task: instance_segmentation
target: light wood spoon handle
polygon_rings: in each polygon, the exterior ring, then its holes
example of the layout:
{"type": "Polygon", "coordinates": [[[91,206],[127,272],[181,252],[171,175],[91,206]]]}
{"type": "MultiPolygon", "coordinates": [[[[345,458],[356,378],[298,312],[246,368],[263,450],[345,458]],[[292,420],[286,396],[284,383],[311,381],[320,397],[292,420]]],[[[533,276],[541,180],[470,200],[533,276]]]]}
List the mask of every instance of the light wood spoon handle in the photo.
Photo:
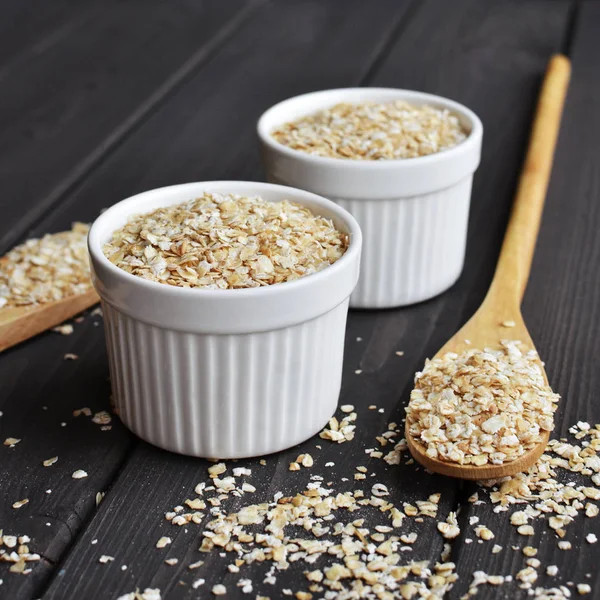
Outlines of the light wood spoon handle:
{"type": "MultiPolygon", "coordinates": [[[[471,318],[433,357],[441,360],[448,353],[458,354],[473,349],[499,348],[503,340],[513,340],[530,350],[536,349],[522,317],[520,307],[529,275],[551,172],[562,112],[570,77],[570,64],[567,58],[557,54],[550,60],[540,95],[528,149],[501,252],[492,284],[483,303],[471,318]]],[[[426,468],[441,474],[470,480],[497,479],[525,471],[539,459],[548,443],[549,433],[545,432],[538,443],[516,459],[505,463],[478,466],[461,464],[429,457],[421,440],[413,438],[410,433],[410,418],[406,420],[406,440],[413,457],[426,468]]],[[[548,381],[541,363],[543,377],[548,381]]]]}
{"type": "Polygon", "coordinates": [[[554,55],[550,61],[540,94],[528,150],[515,197],[511,215],[502,247],[493,282],[489,294],[499,293],[501,283],[503,295],[508,295],[520,305],[526,288],[537,238],[553,162],[563,108],[567,92],[571,69],[570,62],[564,55],[554,55]]]}

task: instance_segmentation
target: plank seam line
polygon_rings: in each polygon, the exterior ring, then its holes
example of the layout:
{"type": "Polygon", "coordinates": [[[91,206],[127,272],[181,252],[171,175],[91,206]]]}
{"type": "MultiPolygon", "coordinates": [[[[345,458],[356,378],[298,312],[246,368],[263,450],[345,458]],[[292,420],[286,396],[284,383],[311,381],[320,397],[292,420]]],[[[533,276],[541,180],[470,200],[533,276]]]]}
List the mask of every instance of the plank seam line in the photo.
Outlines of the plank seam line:
{"type": "Polygon", "coordinates": [[[186,83],[243,24],[264,4],[266,0],[253,0],[221,28],[210,41],[195,52],[161,85],[81,161],[46,197],[39,205],[42,209],[30,222],[17,229],[7,233],[0,243],[0,253],[5,253],[20,239],[24,238],[28,232],[37,226],[84,180],[100,165],[107,156],[121,145],[157,110],[162,106],[169,97],[183,87],[186,83]]]}
{"type": "Polygon", "coordinates": [[[46,593],[53,582],[59,575],[62,566],[69,556],[71,551],[76,545],[80,537],[87,531],[87,527],[96,516],[101,508],[102,503],[111,490],[114,483],[125,469],[129,461],[130,456],[140,444],[142,442],[134,437],[130,442],[129,446],[123,456],[106,485],[105,494],[100,505],[92,505],[85,515],[81,515],[79,526],[75,529],[71,529],[69,525],[65,522],[72,534],[71,538],[61,551],[57,559],[53,561],[42,555],[44,559],[52,565],[53,569],[48,573],[46,577],[41,579],[34,591],[33,598],[37,598],[41,600],[46,593]]]}
{"type": "Polygon", "coordinates": [[[368,86],[375,76],[383,63],[390,53],[393,47],[402,33],[413,19],[414,15],[418,10],[418,2],[415,0],[408,0],[408,7],[401,15],[397,23],[391,29],[389,34],[385,37],[372,62],[360,80],[359,87],[368,86]]]}

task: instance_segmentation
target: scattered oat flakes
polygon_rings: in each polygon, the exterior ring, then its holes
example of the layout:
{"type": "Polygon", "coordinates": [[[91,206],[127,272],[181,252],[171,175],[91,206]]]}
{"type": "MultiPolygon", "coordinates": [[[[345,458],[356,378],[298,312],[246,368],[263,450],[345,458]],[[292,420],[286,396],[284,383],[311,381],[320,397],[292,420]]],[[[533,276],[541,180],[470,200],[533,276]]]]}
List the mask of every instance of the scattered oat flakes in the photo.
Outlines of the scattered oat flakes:
{"type": "Polygon", "coordinates": [[[111,415],[106,411],[101,411],[94,414],[93,419],[92,417],[92,422],[99,425],[105,426],[111,423],[112,419],[111,415]]]}
{"type": "Polygon", "coordinates": [[[76,360],[80,357],[76,354],[72,353],[67,353],[64,355],[64,359],[67,360],[76,360]]]}
{"type": "Polygon", "coordinates": [[[52,331],[56,332],[62,335],[70,335],[74,332],[74,328],[72,324],[63,324],[52,328],[52,331]]]}
{"type": "Polygon", "coordinates": [[[218,595],[224,595],[228,592],[227,591],[225,586],[221,584],[217,584],[212,587],[212,593],[217,596],[218,595]]]}
{"type": "Polygon", "coordinates": [[[251,469],[250,469],[243,467],[237,467],[233,468],[233,474],[235,477],[246,476],[250,476],[252,473],[251,469]]]}
{"type": "Polygon", "coordinates": [[[354,438],[356,426],[353,424],[356,420],[357,416],[356,412],[352,412],[348,414],[340,421],[335,417],[332,417],[329,421],[327,427],[320,432],[320,438],[339,443],[350,441],[354,438]]]}
{"type": "Polygon", "coordinates": [[[20,508],[29,502],[29,499],[25,498],[25,499],[18,501],[14,502],[11,506],[15,509],[19,509],[20,508]]]}
{"type": "Polygon", "coordinates": [[[571,548],[572,547],[570,542],[568,541],[562,540],[558,542],[558,548],[562,550],[570,550],[571,548]]]}
{"type": "Polygon", "coordinates": [[[217,477],[222,474],[227,470],[226,464],[224,463],[218,463],[208,468],[208,472],[210,477],[213,478],[217,477]]]}
{"type": "Polygon", "coordinates": [[[21,441],[21,439],[12,437],[9,437],[5,439],[4,444],[6,446],[13,447],[21,441]]]}
{"type": "Polygon", "coordinates": [[[588,584],[583,584],[579,583],[581,584],[577,584],[577,590],[580,595],[590,594],[591,590],[591,586],[588,584]]]}
{"type": "Polygon", "coordinates": [[[597,536],[593,533],[590,533],[586,535],[586,541],[591,544],[593,544],[597,542],[598,540],[597,536]]]}
{"type": "Polygon", "coordinates": [[[119,597],[117,600],[161,600],[161,593],[159,589],[146,588],[141,594],[138,590],[129,593],[119,597]]]}
{"type": "Polygon", "coordinates": [[[377,483],[372,486],[371,491],[372,495],[376,497],[380,497],[389,496],[389,492],[388,487],[384,485],[385,484],[377,483]]]}
{"type": "Polygon", "coordinates": [[[484,525],[480,525],[475,528],[475,534],[481,539],[488,541],[494,538],[495,536],[493,532],[485,526],[484,525]]]}
{"type": "Polygon", "coordinates": [[[114,561],[114,557],[107,555],[101,555],[99,559],[99,562],[103,564],[108,564],[106,563],[110,562],[114,561]]]}
{"type": "Polygon", "coordinates": [[[85,478],[89,475],[83,470],[79,469],[74,472],[73,471],[72,478],[75,479],[80,479],[85,478]]]}
{"type": "Polygon", "coordinates": [[[450,512],[445,522],[438,522],[437,527],[440,532],[444,538],[448,539],[452,539],[456,537],[460,534],[460,529],[457,522],[456,513],[450,512]]]}
{"type": "Polygon", "coordinates": [[[163,548],[172,543],[172,539],[169,537],[163,536],[158,540],[156,544],[156,548],[163,548]]]}
{"type": "Polygon", "coordinates": [[[48,467],[54,465],[58,460],[58,456],[55,456],[43,461],[43,463],[42,463],[44,467],[48,467]]]}
{"type": "Polygon", "coordinates": [[[309,468],[313,466],[314,462],[312,456],[309,454],[302,454],[297,457],[296,462],[304,467],[309,468]]]}
{"type": "Polygon", "coordinates": [[[531,536],[535,534],[533,527],[530,525],[522,525],[517,528],[517,532],[521,535],[526,536],[531,536]]]}

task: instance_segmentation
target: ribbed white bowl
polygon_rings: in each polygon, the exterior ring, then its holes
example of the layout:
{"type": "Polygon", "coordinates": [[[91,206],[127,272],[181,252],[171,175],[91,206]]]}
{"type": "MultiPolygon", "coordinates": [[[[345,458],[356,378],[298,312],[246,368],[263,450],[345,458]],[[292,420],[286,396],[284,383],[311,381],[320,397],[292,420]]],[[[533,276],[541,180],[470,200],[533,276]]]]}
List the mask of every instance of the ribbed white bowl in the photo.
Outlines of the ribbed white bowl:
{"type": "Polygon", "coordinates": [[[479,163],[483,128],[480,121],[474,113],[462,105],[441,97],[413,91],[378,88],[354,88],[322,91],[295,97],[277,104],[263,114],[258,123],[258,132],[268,181],[300,188],[326,196],[353,214],[363,231],[364,241],[359,282],[350,300],[350,306],[358,308],[384,308],[402,306],[422,301],[439,294],[451,286],[461,274],[464,261],[472,178],[479,163]],[[366,101],[389,102],[399,99],[448,109],[456,114],[469,134],[464,142],[446,151],[413,159],[370,161],[357,161],[315,156],[293,150],[275,141],[270,134],[277,126],[342,102],[358,103],[366,101]]]}
{"type": "Polygon", "coordinates": [[[119,203],[101,215],[91,228],[89,242],[94,284],[102,299],[113,392],[121,420],[138,436],[160,447],[183,454],[220,458],[236,458],[271,453],[300,443],[321,429],[336,409],[340,389],[348,299],[358,277],[361,241],[360,231],[354,219],[333,203],[306,192],[266,184],[237,182],[207,182],[154,190],[119,203]],[[307,205],[315,212],[334,219],[336,226],[350,233],[350,247],[344,256],[332,266],[319,273],[289,283],[244,290],[202,290],[182,289],[147,281],[118,269],[102,255],[102,246],[130,215],[199,196],[205,191],[259,195],[270,202],[286,198],[307,205]]]}

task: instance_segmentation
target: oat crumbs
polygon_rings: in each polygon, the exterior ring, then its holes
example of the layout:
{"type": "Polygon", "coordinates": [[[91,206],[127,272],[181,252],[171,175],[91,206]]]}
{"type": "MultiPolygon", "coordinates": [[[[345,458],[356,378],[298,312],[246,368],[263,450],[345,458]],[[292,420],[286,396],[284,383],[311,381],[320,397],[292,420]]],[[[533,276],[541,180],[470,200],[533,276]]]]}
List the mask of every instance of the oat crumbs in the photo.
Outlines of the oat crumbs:
{"type": "Polygon", "coordinates": [[[69,296],[84,293],[91,289],[91,285],[88,254],[86,242],[89,226],[81,223],[75,223],[70,231],[46,235],[40,239],[31,239],[11,250],[0,261],[0,307],[12,307],[44,304],[60,300],[69,296]]]}
{"type": "Polygon", "coordinates": [[[447,110],[424,105],[418,106],[402,101],[397,101],[390,103],[367,103],[359,104],[341,103],[293,122],[287,123],[274,130],[271,134],[276,141],[290,148],[306,153],[325,157],[358,160],[381,160],[414,158],[444,151],[464,141],[467,135],[460,123],[458,117],[447,110]]]}
{"type": "Polygon", "coordinates": [[[188,288],[223,289],[251,288],[291,281],[319,271],[336,262],[348,248],[348,235],[337,230],[329,219],[315,215],[307,208],[289,201],[268,202],[260,198],[205,193],[202,197],[132,217],[124,227],[114,232],[112,239],[104,247],[104,253],[111,262],[127,272],[152,281],[188,288]]]}
{"type": "Polygon", "coordinates": [[[502,342],[502,350],[486,350],[470,349],[460,355],[451,353],[427,362],[422,372],[416,374],[414,388],[406,411],[410,435],[425,446],[429,458],[466,465],[501,464],[515,460],[542,441],[545,434],[553,430],[553,415],[560,397],[552,391],[546,382],[535,350],[523,354],[517,341],[502,342]]]}

